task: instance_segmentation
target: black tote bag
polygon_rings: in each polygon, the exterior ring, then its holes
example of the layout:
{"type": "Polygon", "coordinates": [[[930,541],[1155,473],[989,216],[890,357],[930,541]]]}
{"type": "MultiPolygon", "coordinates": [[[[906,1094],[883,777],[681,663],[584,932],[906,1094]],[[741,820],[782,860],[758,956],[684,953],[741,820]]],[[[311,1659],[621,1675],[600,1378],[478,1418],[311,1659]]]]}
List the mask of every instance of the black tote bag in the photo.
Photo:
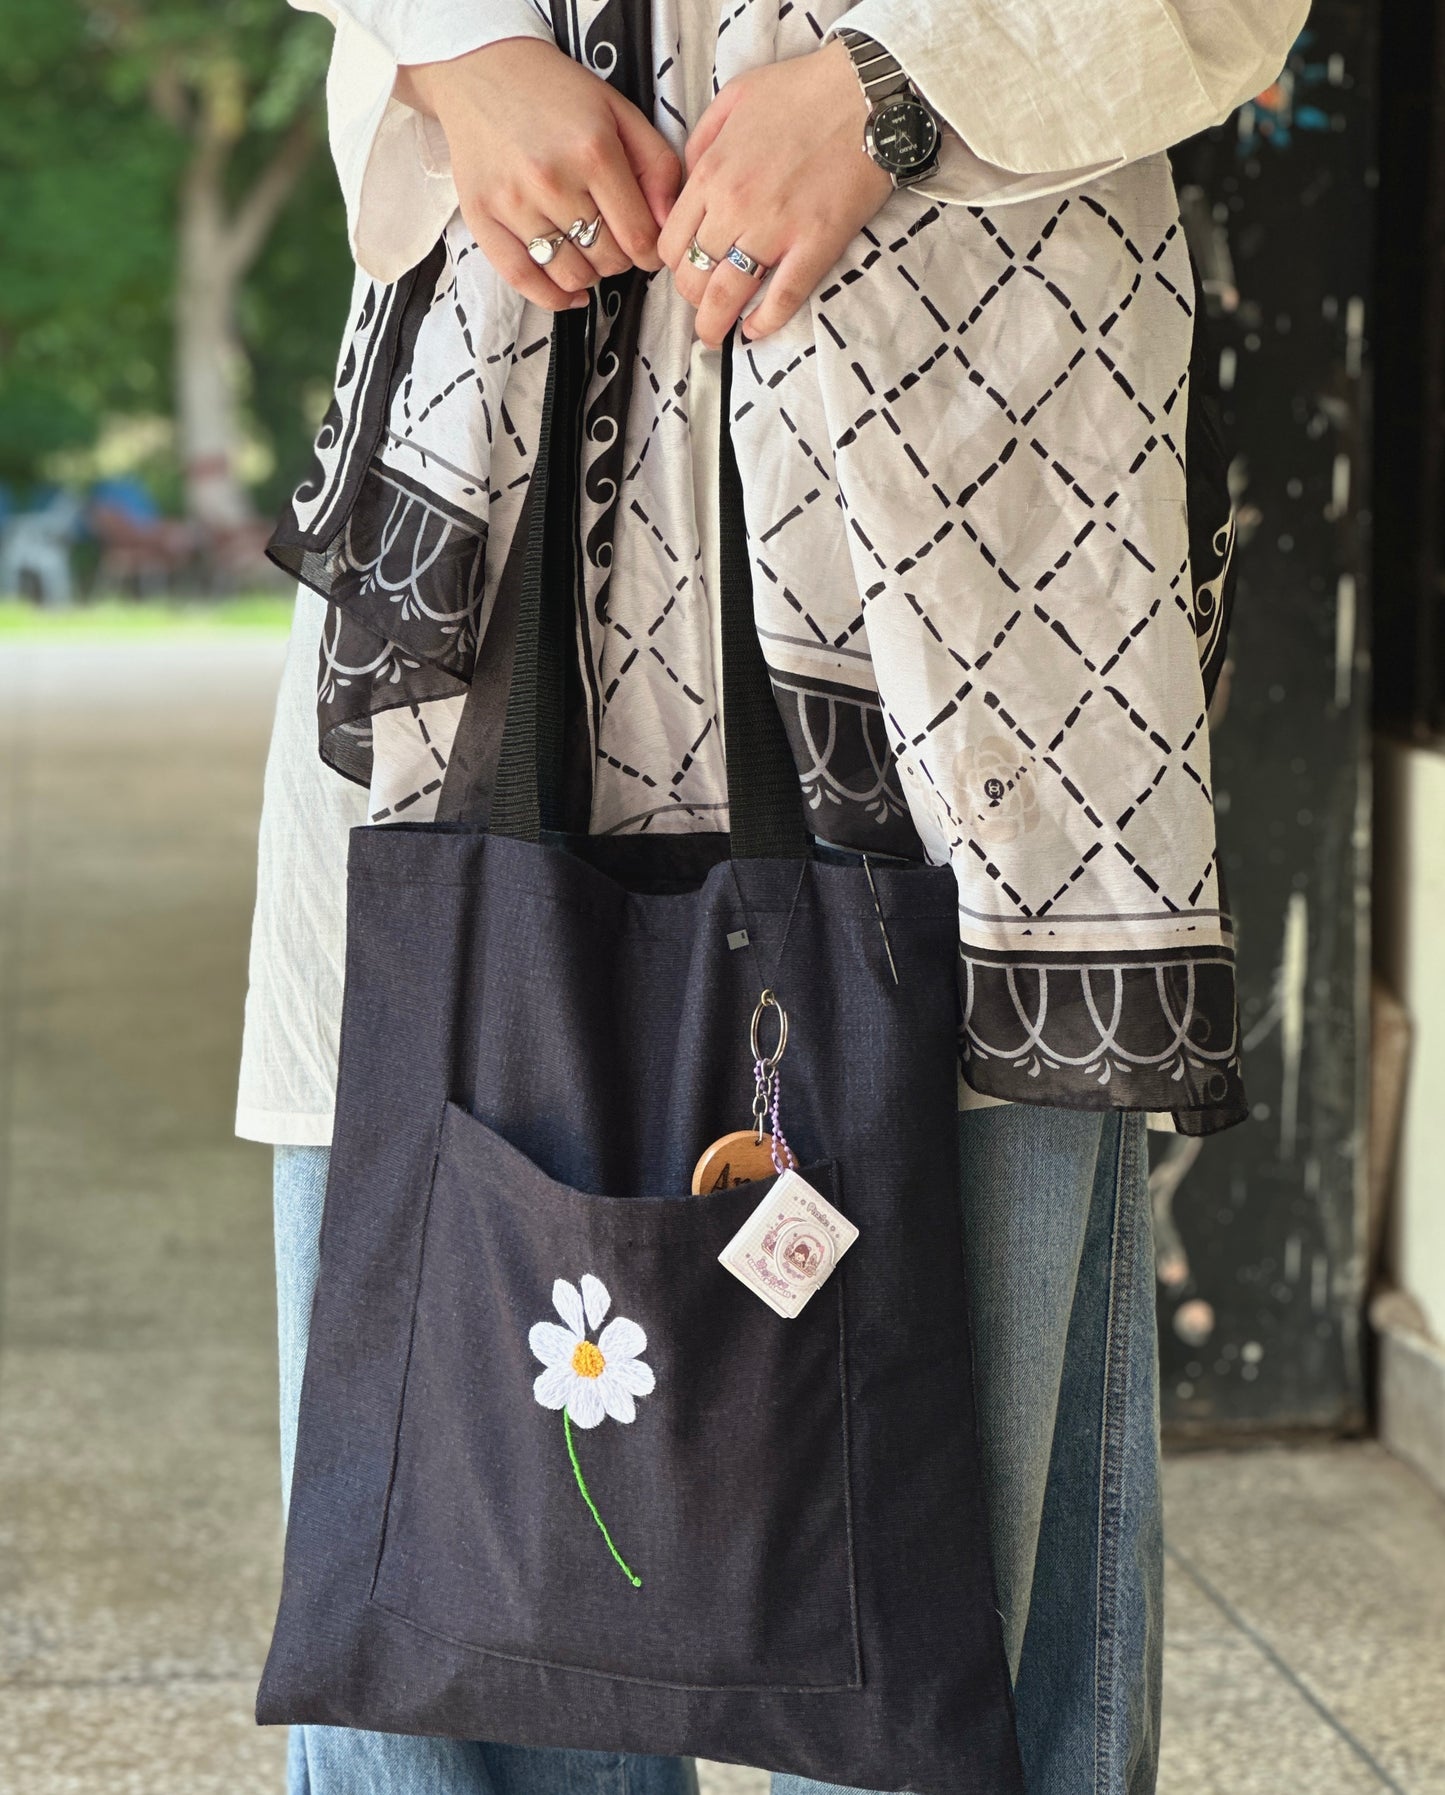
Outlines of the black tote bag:
{"type": "Polygon", "coordinates": [[[707,1756],[849,1785],[940,1795],[1013,1795],[1021,1786],[979,1477],[957,1176],[955,886],[948,868],[825,864],[811,857],[799,790],[752,622],[740,488],[725,426],[721,470],[724,694],[732,836],[562,837],[568,647],[575,626],[577,417],[585,386],[587,320],[559,320],[516,581],[503,582],[512,652],[492,651],[467,704],[456,761],[471,768],[464,793],[448,784],[448,822],[353,831],[339,1096],[278,1614],[257,1718],[545,1746],[707,1756]],[[688,1196],[700,1150],[749,1121],[754,1091],[748,1025],[764,983],[775,987],[792,1023],[782,1070],[782,1121],[803,1175],[860,1233],[803,1311],[785,1320],[723,1267],[717,1257],[769,1190],[767,1181],[688,1196]]]}

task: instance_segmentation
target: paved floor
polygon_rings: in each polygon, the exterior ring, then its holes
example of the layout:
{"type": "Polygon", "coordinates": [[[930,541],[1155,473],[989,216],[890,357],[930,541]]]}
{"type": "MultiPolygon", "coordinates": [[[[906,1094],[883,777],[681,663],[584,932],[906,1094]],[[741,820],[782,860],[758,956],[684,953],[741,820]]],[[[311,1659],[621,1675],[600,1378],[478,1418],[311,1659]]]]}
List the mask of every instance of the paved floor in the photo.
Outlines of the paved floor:
{"type": "MultiPolygon", "coordinates": [[[[267,1155],[229,1137],[259,775],[280,642],[237,632],[200,640],[0,647],[0,1298],[0,1784],[2,1795],[269,1795],[280,1788],[282,1740],[252,1727],[248,1709],[274,1603],[278,1557],[267,1155]]],[[[1168,1467],[1170,1583],[1164,1795],[1445,1795],[1445,1510],[1409,1473],[1369,1445],[1179,1458],[1168,1467]]],[[[710,1789],[755,1795],[762,1778],[708,1768],[710,1789]]]]}

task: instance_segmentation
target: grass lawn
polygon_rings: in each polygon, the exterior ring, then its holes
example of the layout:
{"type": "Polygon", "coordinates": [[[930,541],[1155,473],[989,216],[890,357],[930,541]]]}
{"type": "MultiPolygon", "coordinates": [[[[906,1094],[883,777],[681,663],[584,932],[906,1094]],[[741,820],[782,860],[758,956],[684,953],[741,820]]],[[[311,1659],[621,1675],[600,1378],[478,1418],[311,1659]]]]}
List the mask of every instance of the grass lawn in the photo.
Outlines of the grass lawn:
{"type": "Polygon", "coordinates": [[[176,600],[144,600],[107,599],[78,602],[67,608],[45,609],[20,599],[0,598],[0,643],[22,639],[45,639],[123,637],[238,629],[285,632],[290,624],[294,599],[288,594],[257,593],[218,599],[176,600]]]}

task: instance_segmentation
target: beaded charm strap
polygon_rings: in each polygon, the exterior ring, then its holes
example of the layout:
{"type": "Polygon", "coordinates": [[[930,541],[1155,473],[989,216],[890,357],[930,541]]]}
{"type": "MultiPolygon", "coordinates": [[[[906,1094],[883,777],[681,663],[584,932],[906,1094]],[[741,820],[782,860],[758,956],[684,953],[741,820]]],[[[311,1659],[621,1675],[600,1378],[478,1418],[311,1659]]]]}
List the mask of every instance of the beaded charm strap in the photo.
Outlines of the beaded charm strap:
{"type": "Polygon", "coordinates": [[[787,1014],[771,989],[765,988],[754,1011],[751,1028],[751,1043],[754,1056],[755,1091],[753,1109],[757,1143],[761,1145],[767,1131],[764,1124],[771,1123],[771,1155],[775,1170],[781,1175],[784,1171],[796,1168],[796,1160],[782,1131],[779,1116],[780,1094],[780,1064],[787,1045],[788,1033],[787,1014]],[[766,1011],[771,1008],[777,1011],[779,1033],[776,1046],[771,1054],[764,1054],[761,1045],[761,1031],[766,1011]]]}

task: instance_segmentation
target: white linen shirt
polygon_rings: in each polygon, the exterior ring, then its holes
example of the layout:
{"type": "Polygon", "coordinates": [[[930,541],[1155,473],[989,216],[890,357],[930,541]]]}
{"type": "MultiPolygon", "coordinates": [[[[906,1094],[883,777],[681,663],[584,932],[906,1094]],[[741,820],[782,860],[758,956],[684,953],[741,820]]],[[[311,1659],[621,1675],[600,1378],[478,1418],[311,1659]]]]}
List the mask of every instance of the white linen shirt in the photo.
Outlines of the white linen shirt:
{"type": "MultiPolygon", "coordinates": [[[[695,125],[719,80],[767,55],[799,54],[846,22],[885,43],[949,125],[938,179],[893,199],[801,314],[739,364],[733,428],[743,470],[763,641],[773,675],[816,704],[850,692],[885,715],[906,808],[930,858],[955,864],[969,990],[1004,967],[1023,1038],[1002,1049],[985,1001],[972,1040],[980,1087],[991,1064],[1095,1078],[1048,1037],[1046,982],[1025,1002],[1012,983],[1044,936],[1095,962],[1117,949],[1144,961],[1233,944],[1218,895],[1194,623],[1179,596],[1189,577],[1181,447],[1189,346],[1188,270],[1164,147],[1216,121],[1275,77],[1308,8],[1297,0],[871,0],[799,10],[751,0],[756,39],[734,30],[723,55],[716,0],[653,0],[655,15],[678,35],[663,129],[695,125]],[[995,715],[1054,750],[1079,715],[1061,639],[1092,668],[1128,665],[1085,719],[1114,726],[1115,753],[1047,762],[1082,807],[1052,811],[995,715]],[[932,296],[974,325],[949,387],[928,381],[932,296]],[[1119,725],[1109,698],[1171,744],[1162,758],[1119,725]],[[1001,683],[966,700],[957,670],[989,662],[1001,683]],[[1041,412],[1049,440],[1014,454],[1020,427],[1041,412]],[[859,412],[858,380],[873,378],[889,403],[881,407],[859,412]],[[1091,537],[1097,504],[1084,487],[1122,501],[1091,537]],[[1017,631],[1019,585],[1041,601],[1017,631]],[[1165,419],[1163,450],[1137,414],[1165,419]],[[977,791],[1007,792],[980,817],[977,791]]],[[[342,364],[362,363],[393,284],[442,243],[444,305],[430,306],[374,466],[380,485],[426,473],[393,512],[403,531],[419,503],[445,535],[470,518],[487,563],[475,610],[487,615],[530,464],[548,319],[493,276],[464,230],[441,132],[392,96],[398,66],[445,60],[504,37],[553,35],[533,0],[291,0],[336,26],[328,93],[330,136],[360,274],[342,364]]],[[[699,619],[714,592],[715,359],[697,350],[669,287],[654,282],[643,330],[655,388],[687,394],[627,423],[630,504],[619,508],[606,612],[594,649],[598,690],[623,696],[598,710],[593,830],[714,826],[724,791],[717,742],[673,696],[682,688],[719,724],[713,625],[699,619]],[[651,615],[661,548],[696,603],[651,615]],[[628,644],[653,641],[652,685],[628,644]],[[640,808],[645,787],[672,802],[640,808]]],[[[350,822],[431,815],[462,696],[374,710],[367,798],[317,759],[311,663],[319,640],[323,690],[341,665],[318,599],[303,591],[268,769],[237,1132],[255,1139],[313,1145],[330,1140],[344,937],[344,832],[350,822]]],[[[1100,1084],[1144,1063],[1119,1037],[1120,1002],[1097,1022],[1100,1084]]],[[[292,516],[305,524],[341,478],[323,453],[320,484],[292,516]]],[[[377,563],[369,590],[406,600],[377,563]]]]}
{"type": "MultiPolygon", "coordinates": [[[[1065,190],[1165,148],[1221,120],[1272,82],[1309,11],[1308,0],[861,0],[847,11],[846,24],[883,43],[948,124],[938,178],[916,190],[942,202],[995,206],[1065,190]]],[[[330,142],[345,200],[352,250],[359,267],[380,281],[396,280],[430,249],[458,205],[444,139],[437,127],[392,96],[398,67],[452,59],[491,42],[525,35],[552,42],[551,22],[532,0],[289,0],[297,9],[322,14],[336,27],[327,91],[330,142]]]]}

